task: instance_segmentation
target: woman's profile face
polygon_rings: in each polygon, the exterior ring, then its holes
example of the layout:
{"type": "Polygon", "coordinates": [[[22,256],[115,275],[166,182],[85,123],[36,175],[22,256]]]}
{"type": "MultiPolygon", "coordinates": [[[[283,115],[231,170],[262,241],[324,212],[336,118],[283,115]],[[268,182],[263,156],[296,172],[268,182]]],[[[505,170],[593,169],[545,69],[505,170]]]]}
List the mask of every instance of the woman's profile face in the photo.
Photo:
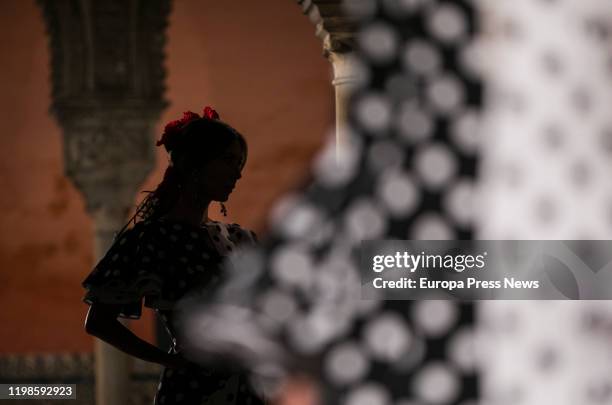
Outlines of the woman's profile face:
{"type": "Polygon", "coordinates": [[[244,151],[242,145],[238,140],[234,140],[225,151],[215,158],[211,160],[201,169],[197,175],[200,181],[199,188],[199,193],[206,196],[213,201],[218,201],[222,202],[226,201],[234,188],[237,180],[241,178],[241,171],[244,164],[244,151]]]}

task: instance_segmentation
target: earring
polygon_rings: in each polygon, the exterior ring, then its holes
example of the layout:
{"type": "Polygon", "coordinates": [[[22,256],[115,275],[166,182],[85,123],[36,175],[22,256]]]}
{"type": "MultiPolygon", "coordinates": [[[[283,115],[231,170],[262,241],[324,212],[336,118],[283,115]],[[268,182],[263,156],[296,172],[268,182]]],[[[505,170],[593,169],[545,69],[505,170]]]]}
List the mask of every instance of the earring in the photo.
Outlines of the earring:
{"type": "Polygon", "coordinates": [[[221,210],[220,212],[222,213],[225,218],[227,215],[227,209],[223,203],[224,202],[220,202],[221,210]]]}

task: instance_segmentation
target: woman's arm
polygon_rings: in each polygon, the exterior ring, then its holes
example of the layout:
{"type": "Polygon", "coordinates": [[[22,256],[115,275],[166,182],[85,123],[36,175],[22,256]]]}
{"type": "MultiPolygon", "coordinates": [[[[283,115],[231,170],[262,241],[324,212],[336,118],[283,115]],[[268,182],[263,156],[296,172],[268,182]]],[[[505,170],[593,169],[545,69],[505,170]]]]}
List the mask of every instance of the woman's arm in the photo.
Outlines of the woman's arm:
{"type": "Polygon", "coordinates": [[[93,303],[88,312],[85,323],[85,328],[86,332],[102,340],[124,352],[133,356],[149,362],[157,363],[167,367],[173,368],[187,365],[191,363],[179,355],[167,353],[155,346],[141,339],[124,326],[117,318],[121,306],[108,304],[93,303]]]}

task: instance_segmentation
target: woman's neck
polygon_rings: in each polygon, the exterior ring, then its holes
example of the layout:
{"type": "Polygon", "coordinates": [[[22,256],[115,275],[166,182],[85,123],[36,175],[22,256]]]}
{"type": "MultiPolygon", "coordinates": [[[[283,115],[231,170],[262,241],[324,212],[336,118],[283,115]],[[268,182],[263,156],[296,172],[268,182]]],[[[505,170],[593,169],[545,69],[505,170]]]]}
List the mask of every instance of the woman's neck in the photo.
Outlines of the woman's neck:
{"type": "Polygon", "coordinates": [[[172,209],[171,209],[162,217],[165,218],[172,219],[191,224],[195,226],[199,226],[204,222],[210,221],[208,214],[208,208],[211,201],[205,201],[202,205],[198,204],[192,199],[179,198],[179,199],[172,209]]]}

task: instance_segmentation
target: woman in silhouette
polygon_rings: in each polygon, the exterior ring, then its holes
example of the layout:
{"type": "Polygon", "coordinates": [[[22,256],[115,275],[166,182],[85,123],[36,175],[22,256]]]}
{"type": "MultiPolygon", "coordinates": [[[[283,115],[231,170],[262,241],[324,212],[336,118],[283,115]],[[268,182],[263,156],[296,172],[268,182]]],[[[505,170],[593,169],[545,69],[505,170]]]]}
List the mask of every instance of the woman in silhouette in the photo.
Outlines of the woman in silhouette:
{"type": "Polygon", "coordinates": [[[162,181],[140,204],[134,216],[117,236],[109,250],[83,282],[86,294],[83,300],[90,305],[85,324],[87,332],[131,355],[164,366],[154,403],[162,405],[175,404],[261,404],[265,403],[250,388],[243,372],[216,364],[208,367],[197,365],[183,356],[174,319],[176,302],[188,294],[206,288],[210,289],[221,276],[220,260],[239,245],[256,243],[255,235],[236,224],[227,224],[211,220],[208,215],[211,202],[218,201],[225,216],[225,203],[239,178],[247,157],[247,145],[242,135],[221,120],[213,109],[206,107],[202,117],[192,112],[186,112],[183,118],[169,123],[157,145],[163,145],[170,155],[169,165],[162,181]],[[118,317],[139,319],[144,298],[144,305],[156,311],[172,339],[171,351],[167,353],[139,338],[118,321],[118,317]]]}

